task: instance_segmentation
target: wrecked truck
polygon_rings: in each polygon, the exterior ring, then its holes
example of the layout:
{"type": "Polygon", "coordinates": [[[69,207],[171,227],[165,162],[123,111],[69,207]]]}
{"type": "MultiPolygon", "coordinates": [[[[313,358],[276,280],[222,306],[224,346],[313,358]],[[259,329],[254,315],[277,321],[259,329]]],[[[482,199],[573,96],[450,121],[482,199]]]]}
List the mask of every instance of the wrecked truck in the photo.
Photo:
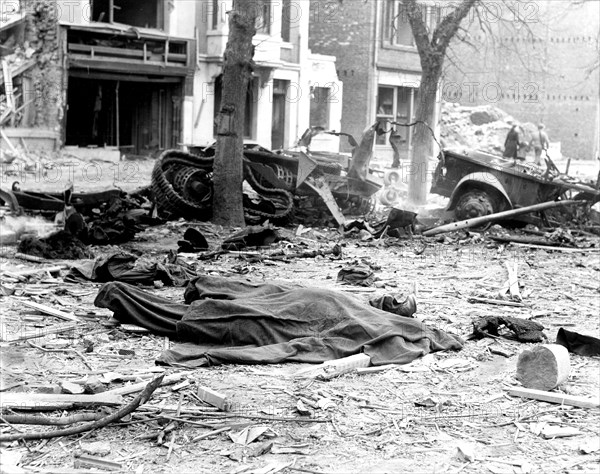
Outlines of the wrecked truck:
{"type": "Polygon", "coordinates": [[[561,173],[549,157],[545,157],[546,165],[545,169],[532,163],[520,162],[494,155],[478,150],[467,150],[445,149],[438,155],[439,160],[433,176],[431,192],[451,199],[446,210],[453,211],[457,220],[464,220],[550,201],[569,199],[589,200],[592,204],[600,200],[600,192],[598,187],[561,173]]]}
{"type": "MultiPolygon", "coordinates": [[[[277,153],[251,142],[244,143],[243,162],[244,180],[254,192],[253,198],[247,192],[244,197],[244,209],[247,221],[269,220],[279,222],[290,218],[294,210],[299,206],[314,204],[315,199],[325,206],[341,226],[345,221],[345,215],[368,214],[374,207],[373,195],[381,188],[381,184],[370,174],[369,165],[377,126],[373,125],[366,130],[359,144],[349,137],[350,142],[354,147],[351,159],[342,154],[310,152],[310,139],[319,133],[343,134],[316,129],[309,129],[300,140],[296,149],[277,153]]],[[[152,191],[159,213],[167,218],[180,216],[202,220],[209,220],[212,214],[212,171],[216,145],[205,147],[190,147],[190,153],[177,150],[166,150],[156,162],[152,175],[152,191]]]]}

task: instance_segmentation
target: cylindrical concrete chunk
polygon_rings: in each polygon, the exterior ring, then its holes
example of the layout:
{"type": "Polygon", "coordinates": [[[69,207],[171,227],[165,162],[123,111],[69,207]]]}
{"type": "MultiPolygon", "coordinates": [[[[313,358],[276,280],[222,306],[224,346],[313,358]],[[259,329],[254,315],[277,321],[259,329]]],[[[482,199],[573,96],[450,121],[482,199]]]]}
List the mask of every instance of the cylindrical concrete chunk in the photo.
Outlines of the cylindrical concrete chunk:
{"type": "Polygon", "coordinates": [[[530,350],[523,351],[518,357],[516,378],[521,382],[524,387],[529,388],[548,391],[553,389],[565,382],[568,378],[570,370],[570,365],[569,354],[566,348],[560,345],[554,344],[538,345],[530,350]]]}

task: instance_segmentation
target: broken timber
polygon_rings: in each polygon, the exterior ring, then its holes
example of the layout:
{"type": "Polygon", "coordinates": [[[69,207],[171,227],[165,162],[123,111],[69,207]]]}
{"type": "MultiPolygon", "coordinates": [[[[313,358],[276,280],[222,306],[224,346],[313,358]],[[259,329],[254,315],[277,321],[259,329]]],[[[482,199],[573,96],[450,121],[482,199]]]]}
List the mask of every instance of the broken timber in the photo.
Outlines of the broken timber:
{"type": "Polygon", "coordinates": [[[77,407],[106,406],[117,406],[123,403],[123,399],[120,395],[108,394],[106,392],[93,395],[50,394],[28,393],[3,393],[1,397],[1,409],[10,408],[14,410],[48,410],[67,409],[77,407]]]}
{"type": "Polygon", "coordinates": [[[43,313],[60,318],[66,320],[75,322],[79,322],[81,320],[70,313],[66,313],[62,311],[40,304],[33,302],[25,300],[19,300],[20,303],[24,305],[35,309],[43,313]]]}
{"type": "MultiPolygon", "coordinates": [[[[141,391],[147,386],[147,382],[142,382],[134,384],[128,385],[118,388],[103,392],[102,393],[114,396],[118,396],[127,395],[137,392],[141,391]]],[[[187,376],[187,373],[178,373],[178,374],[165,375],[160,384],[162,386],[176,383],[187,376]]]]}
{"type": "Polygon", "coordinates": [[[198,387],[197,395],[200,399],[206,403],[218,408],[224,411],[229,411],[231,407],[230,403],[226,396],[213,390],[209,388],[204,386],[198,387]]]}
{"type": "Polygon", "coordinates": [[[516,216],[533,212],[537,212],[558,207],[572,206],[579,206],[589,204],[589,201],[571,200],[565,200],[563,201],[552,201],[516,209],[496,213],[488,215],[460,221],[433,228],[423,232],[423,236],[433,236],[442,233],[464,229],[516,216]]]}
{"type": "Polygon", "coordinates": [[[590,398],[575,396],[564,394],[533,389],[529,389],[518,387],[514,387],[508,390],[509,395],[541,401],[584,408],[600,408],[600,400],[590,398]]]}
{"type": "Polygon", "coordinates": [[[38,433],[34,432],[10,434],[0,434],[0,442],[7,442],[20,440],[43,439],[72,435],[101,428],[128,415],[134,411],[142,404],[149,400],[162,381],[165,374],[161,374],[147,384],[143,391],[128,404],[123,406],[115,412],[99,420],[68,428],[38,433]]]}
{"type": "Polygon", "coordinates": [[[59,324],[47,327],[30,330],[19,333],[13,335],[9,335],[7,330],[3,327],[0,327],[0,341],[5,342],[14,342],[40,338],[52,334],[59,334],[65,332],[73,331],[77,328],[78,324],[74,322],[69,323],[59,324]]]}

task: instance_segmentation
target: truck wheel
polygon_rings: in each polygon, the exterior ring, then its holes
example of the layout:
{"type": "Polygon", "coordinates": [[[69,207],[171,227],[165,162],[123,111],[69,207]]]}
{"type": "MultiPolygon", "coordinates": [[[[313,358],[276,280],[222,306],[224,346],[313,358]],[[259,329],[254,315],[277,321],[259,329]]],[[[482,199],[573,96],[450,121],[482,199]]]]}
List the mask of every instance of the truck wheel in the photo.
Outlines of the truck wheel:
{"type": "Polygon", "coordinates": [[[482,190],[470,190],[461,195],[457,202],[455,209],[455,215],[458,220],[470,219],[487,215],[492,214],[496,212],[493,199],[489,194],[482,190]]]}
{"type": "Polygon", "coordinates": [[[383,193],[380,196],[380,201],[383,205],[387,206],[391,206],[395,204],[398,200],[399,199],[399,195],[398,191],[394,188],[385,188],[383,193]]]}
{"type": "Polygon", "coordinates": [[[390,170],[385,172],[383,181],[385,186],[393,186],[391,187],[399,186],[401,183],[401,176],[399,171],[397,170],[390,170]]]}

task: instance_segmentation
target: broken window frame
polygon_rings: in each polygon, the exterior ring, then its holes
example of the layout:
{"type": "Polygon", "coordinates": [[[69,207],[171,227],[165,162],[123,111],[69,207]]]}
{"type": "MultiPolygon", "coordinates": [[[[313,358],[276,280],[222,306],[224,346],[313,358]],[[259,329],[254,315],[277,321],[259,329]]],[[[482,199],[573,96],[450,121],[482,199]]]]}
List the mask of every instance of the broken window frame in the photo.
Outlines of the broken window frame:
{"type": "MultiPolygon", "coordinates": [[[[393,86],[379,83],[377,93],[377,105],[376,122],[382,122],[382,128],[386,130],[389,128],[388,121],[393,121],[401,123],[409,123],[415,120],[418,89],[414,87],[400,86],[393,86]],[[392,90],[392,113],[380,113],[380,107],[381,89],[385,89],[392,90]],[[400,105],[403,94],[407,99],[407,113],[400,115],[400,105]]],[[[411,135],[408,128],[393,126],[392,128],[398,131],[401,135],[406,136],[405,142],[410,149],[411,143],[411,135]]],[[[388,141],[388,134],[376,136],[376,145],[381,146],[389,146],[388,141]]]]}
{"type": "MultiPolygon", "coordinates": [[[[410,48],[416,48],[414,37],[408,18],[405,7],[400,0],[388,0],[384,6],[385,11],[383,16],[384,26],[382,30],[384,42],[389,45],[397,47],[410,48]]],[[[420,4],[420,8],[425,19],[425,24],[430,32],[438,25],[442,18],[442,8],[438,5],[430,5],[420,4]]]]}
{"type": "MultiPolygon", "coordinates": [[[[154,25],[137,25],[128,21],[119,21],[118,23],[141,27],[146,27],[165,31],[167,23],[166,20],[166,14],[165,10],[166,6],[165,0],[152,0],[156,6],[156,17],[154,25]]],[[[111,24],[115,23],[115,10],[120,9],[118,2],[124,0],[107,0],[108,18],[104,17],[100,20],[94,17],[94,9],[93,0],[92,1],[91,8],[92,22],[108,23],[111,24]]],[[[149,3],[143,2],[147,5],[149,3]]]]}
{"type": "Polygon", "coordinates": [[[271,35],[271,24],[273,20],[271,0],[257,0],[256,4],[258,8],[255,26],[258,34],[267,35],[271,35]]]}
{"type": "Polygon", "coordinates": [[[309,126],[311,127],[315,126],[322,127],[327,131],[330,127],[330,99],[332,95],[331,88],[329,87],[311,86],[310,102],[309,121],[309,126]],[[321,118],[325,119],[320,121],[319,120],[321,118]]]}

